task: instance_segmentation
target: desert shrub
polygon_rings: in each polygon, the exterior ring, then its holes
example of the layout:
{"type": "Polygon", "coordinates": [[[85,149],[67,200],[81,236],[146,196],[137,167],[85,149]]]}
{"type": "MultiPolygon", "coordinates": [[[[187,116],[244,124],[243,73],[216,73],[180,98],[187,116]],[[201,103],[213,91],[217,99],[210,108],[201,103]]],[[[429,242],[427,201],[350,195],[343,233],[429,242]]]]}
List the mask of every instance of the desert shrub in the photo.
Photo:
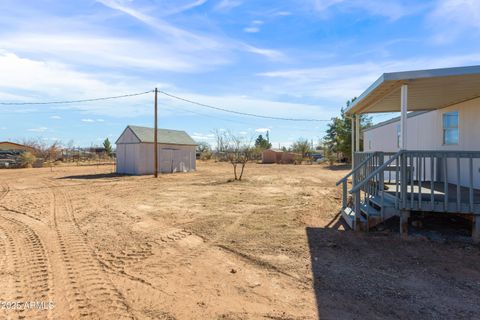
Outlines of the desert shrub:
{"type": "Polygon", "coordinates": [[[303,156],[299,155],[295,156],[293,163],[296,165],[301,165],[303,161],[303,156]]]}
{"type": "Polygon", "coordinates": [[[329,149],[326,149],[325,153],[325,157],[331,167],[335,162],[336,160],[336,157],[334,153],[329,149]]]}
{"type": "Polygon", "coordinates": [[[201,152],[200,156],[200,160],[205,161],[212,159],[213,153],[210,151],[203,151],[205,152],[201,152]]]}
{"type": "Polygon", "coordinates": [[[34,163],[35,163],[36,159],[36,157],[30,152],[25,152],[21,154],[20,158],[21,162],[21,166],[25,168],[31,168],[34,163]]]}

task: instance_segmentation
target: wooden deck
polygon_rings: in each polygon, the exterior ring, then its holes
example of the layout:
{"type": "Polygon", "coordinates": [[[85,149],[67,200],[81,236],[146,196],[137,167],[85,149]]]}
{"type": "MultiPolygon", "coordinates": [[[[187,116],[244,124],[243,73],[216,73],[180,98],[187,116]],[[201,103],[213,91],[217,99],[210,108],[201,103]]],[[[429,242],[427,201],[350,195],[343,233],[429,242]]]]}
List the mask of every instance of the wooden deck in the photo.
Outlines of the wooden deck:
{"type": "MultiPolygon", "coordinates": [[[[413,191],[414,201],[418,201],[419,197],[419,190],[421,193],[421,197],[422,201],[426,202],[431,201],[432,192],[431,187],[431,183],[428,181],[424,181],[421,183],[422,187],[420,191],[419,184],[416,180],[413,185],[413,191]]],[[[434,201],[443,202],[445,199],[445,191],[443,182],[435,182],[433,190],[434,201]]],[[[448,189],[447,193],[449,202],[457,202],[457,186],[454,184],[448,184],[448,189]]],[[[465,187],[460,187],[460,203],[470,203],[469,192],[469,188],[465,187]]],[[[385,183],[385,188],[388,193],[395,196],[396,188],[394,183],[385,183]]],[[[480,189],[473,189],[474,200],[474,204],[480,204],[480,189]]],[[[407,198],[411,200],[412,189],[412,185],[407,185],[407,191],[408,193],[407,198]]]]}
{"type": "Polygon", "coordinates": [[[475,161],[480,161],[480,151],[443,151],[421,150],[401,150],[395,153],[379,152],[355,153],[355,167],[347,175],[337,182],[337,186],[342,184],[342,208],[345,213],[345,217],[354,220],[353,226],[355,230],[361,230],[362,224],[366,224],[366,230],[378,220],[384,221],[393,215],[400,216],[400,234],[406,233],[410,212],[416,211],[442,213],[458,213],[468,215],[472,221],[472,234],[474,241],[480,242],[480,190],[475,188],[476,169],[475,161]],[[352,188],[348,191],[348,180],[352,177],[352,188]],[[464,187],[453,182],[460,181],[463,176],[464,187]],[[348,193],[352,194],[352,201],[348,201],[348,193]],[[362,223],[361,217],[365,218],[366,222],[362,223]]]}

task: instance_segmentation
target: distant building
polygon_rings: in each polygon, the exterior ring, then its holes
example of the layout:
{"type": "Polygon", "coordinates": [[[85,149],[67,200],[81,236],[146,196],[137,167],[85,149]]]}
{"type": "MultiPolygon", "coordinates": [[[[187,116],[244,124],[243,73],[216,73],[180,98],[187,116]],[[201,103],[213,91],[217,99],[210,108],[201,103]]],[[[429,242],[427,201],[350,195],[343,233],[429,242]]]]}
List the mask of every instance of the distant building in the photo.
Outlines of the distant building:
{"type": "Polygon", "coordinates": [[[11,142],[5,141],[1,142],[0,143],[0,150],[17,150],[26,151],[34,153],[36,151],[34,148],[27,146],[11,142]]]}
{"type": "Polygon", "coordinates": [[[300,154],[289,152],[287,152],[280,149],[267,149],[262,152],[262,163],[269,164],[275,163],[282,164],[290,164],[295,162],[295,160],[299,155],[300,154]]]}
{"type": "Polygon", "coordinates": [[[11,142],[4,141],[0,143],[0,168],[16,168],[22,166],[21,160],[21,156],[24,152],[28,152],[35,153],[36,151],[34,148],[19,144],[11,142]]]}
{"type": "MultiPolygon", "coordinates": [[[[116,142],[117,147],[116,151],[117,157],[117,172],[124,174],[142,175],[154,173],[154,129],[145,127],[133,126],[127,126],[116,142]]],[[[166,173],[195,171],[196,167],[196,143],[185,131],[181,131],[165,129],[158,129],[157,133],[158,145],[158,164],[159,172],[166,173]]]]}

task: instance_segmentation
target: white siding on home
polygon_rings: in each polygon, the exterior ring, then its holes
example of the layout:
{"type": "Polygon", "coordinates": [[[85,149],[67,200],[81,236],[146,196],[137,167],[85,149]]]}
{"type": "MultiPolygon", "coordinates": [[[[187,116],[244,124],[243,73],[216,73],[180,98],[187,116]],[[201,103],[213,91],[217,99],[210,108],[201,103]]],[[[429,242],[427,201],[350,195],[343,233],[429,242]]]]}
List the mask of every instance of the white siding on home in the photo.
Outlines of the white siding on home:
{"type": "MultiPolygon", "coordinates": [[[[480,98],[472,100],[412,117],[408,118],[407,123],[407,150],[431,150],[442,151],[446,150],[455,151],[480,151],[480,98]],[[443,113],[457,111],[459,118],[459,141],[458,145],[443,145],[443,113]]],[[[364,131],[364,148],[365,152],[372,151],[397,152],[399,149],[397,145],[397,126],[401,123],[398,121],[379,127],[364,131]]],[[[468,186],[469,180],[468,163],[466,159],[461,161],[461,168],[460,183],[465,186],[468,186]]],[[[452,175],[448,177],[448,181],[452,183],[457,183],[456,172],[456,159],[448,159],[448,171],[452,175]]],[[[474,183],[476,188],[480,188],[480,160],[474,160],[474,183]]],[[[430,171],[428,162],[426,167],[428,175],[427,179],[430,179],[429,175],[430,171]]]]}

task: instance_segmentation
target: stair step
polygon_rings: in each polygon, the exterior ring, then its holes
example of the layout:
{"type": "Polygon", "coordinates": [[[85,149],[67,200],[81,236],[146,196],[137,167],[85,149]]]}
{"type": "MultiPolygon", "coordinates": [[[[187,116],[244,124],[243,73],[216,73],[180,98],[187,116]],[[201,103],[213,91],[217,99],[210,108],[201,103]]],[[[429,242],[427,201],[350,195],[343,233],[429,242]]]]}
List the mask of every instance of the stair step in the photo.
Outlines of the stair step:
{"type": "Polygon", "coordinates": [[[381,214],[380,210],[378,210],[370,205],[365,203],[362,203],[360,207],[361,211],[367,215],[368,216],[379,217],[381,214]]]}
{"type": "MultiPolygon", "coordinates": [[[[381,195],[377,195],[375,196],[371,196],[368,200],[379,207],[382,207],[382,199],[381,195]]],[[[388,197],[384,197],[383,204],[384,207],[394,207],[395,205],[395,201],[388,197]]]]}
{"type": "MultiPolygon", "coordinates": [[[[345,221],[349,226],[352,229],[354,229],[355,215],[355,213],[353,209],[349,207],[343,209],[341,213],[342,216],[345,221]]],[[[361,223],[366,223],[366,219],[362,216],[360,216],[360,219],[361,223]]]]}

